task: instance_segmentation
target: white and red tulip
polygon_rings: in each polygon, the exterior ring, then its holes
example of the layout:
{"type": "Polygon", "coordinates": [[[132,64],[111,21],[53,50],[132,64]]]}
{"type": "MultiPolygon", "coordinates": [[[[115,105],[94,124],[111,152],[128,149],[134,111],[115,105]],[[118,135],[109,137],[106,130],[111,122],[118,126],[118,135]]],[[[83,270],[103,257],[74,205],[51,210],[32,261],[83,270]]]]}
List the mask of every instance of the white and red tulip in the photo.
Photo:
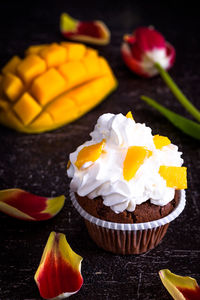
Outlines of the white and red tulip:
{"type": "Polygon", "coordinates": [[[66,239],[64,234],[61,233],[51,232],[46,245],[38,268],[35,274],[34,278],[38,287],[41,296],[45,299],[62,299],[66,298],[79,291],[83,283],[83,278],[81,274],[81,267],[82,257],[76,254],[71,248],[66,239]]]}
{"type": "Polygon", "coordinates": [[[155,63],[158,63],[163,69],[168,70],[173,65],[175,58],[175,50],[172,45],[165,41],[164,37],[157,31],[150,27],[140,27],[131,35],[125,35],[121,48],[122,57],[125,63],[133,72],[145,77],[153,77],[159,73],[158,69],[155,67],[155,63]]]}

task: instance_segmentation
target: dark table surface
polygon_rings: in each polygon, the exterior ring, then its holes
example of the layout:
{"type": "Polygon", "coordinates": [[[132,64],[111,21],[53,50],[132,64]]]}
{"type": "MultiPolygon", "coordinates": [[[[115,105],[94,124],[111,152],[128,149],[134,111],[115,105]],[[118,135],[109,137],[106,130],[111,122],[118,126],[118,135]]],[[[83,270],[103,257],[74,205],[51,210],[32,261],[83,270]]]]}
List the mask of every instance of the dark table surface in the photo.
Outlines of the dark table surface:
{"type": "Polygon", "coordinates": [[[131,73],[123,64],[120,54],[120,46],[123,34],[130,32],[140,25],[154,25],[175,47],[177,51],[176,63],[170,73],[195,105],[199,108],[200,84],[200,46],[198,10],[189,2],[186,7],[176,5],[176,1],[165,3],[150,1],[140,3],[136,1],[107,2],[71,1],[43,1],[39,4],[33,1],[24,3],[7,1],[0,1],[0,63],[2,67],[13,54],[23,55],[23,51],[31,44],[58,42],[62,40],[59,30],[59,17],[62,11],[66,11],[75,17],[82,19],[103,19],[111,30],[112,38],[108,46],[98,48],[100,53],[108,59],[119,82],[119,88],[101,104],[77,121],[57,130],[37,135],[28,135],[15,132],[0,125],[0,189],[18,187],[39,195],[53,196],[65,194],[67,199],[64,208],[55,218],[39,223],[28,223],[0,214],[0,299],[40,299],[39,292],[33,278],[50,232],[55,231],[64,233],[73,250],[83,256],[82,271],[84,284],[79,292],[70,299],[139,299],[146,300],[159,299],[166,300],[171,298],[161,283],[158,274],[159,269],[167,268],[178,274],[192,276],[200,282],[200,197],[199,173],[200,167],[199,143],[176,129],[157,112],[146,105],[140,99],[141,94],[151,96],[171,109],[184,115],[189,116],[174,98],[160,78],[142,79],[131,73]],[[152,128],[154,134],[166,135],[181,148],[188,171],[187,205],[183,213],[170,226],[162,242],[153,250],[142,255],[121,256],[108,253],[96,246],[88,235],[82,219],[72,206],[69,197],[69,180],[66,174],[66,167],[69,153],[86,140],[98,117],[104,112],[121,113],[125,114],[131,109],[137,122],[145,123],[152,128]]]}

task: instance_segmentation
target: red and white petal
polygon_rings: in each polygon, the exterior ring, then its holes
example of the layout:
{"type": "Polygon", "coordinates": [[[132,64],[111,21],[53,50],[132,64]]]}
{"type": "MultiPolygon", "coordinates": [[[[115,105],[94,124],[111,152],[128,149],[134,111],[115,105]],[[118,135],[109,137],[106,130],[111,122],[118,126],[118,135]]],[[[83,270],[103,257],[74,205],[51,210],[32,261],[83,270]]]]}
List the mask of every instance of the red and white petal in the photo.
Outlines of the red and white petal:
{"type": "Polygon", "coordinates": [[[83,283],[83,279],[81,273],[81,267],[82,257],[78,255],[72,250],[67,241],[64,234],[60,233],[51,232],[46,245],[38,268],[35,274],[34,278],[39,289],[40,295],[45,299],[62,299],[66,298],[79,291],[83,283]]]}
{"type": "Polygon", "coordinates": [[[65,197],[63,195],[58,197],[50,198],[43,197],[35,195],[20,189],[9,189],[5,190],[0,190],[0,211],[5,213],[15,218],[31,221],[38,221],[45,220],[49,219],[53,217],[61,210],[63,206],[65,201],[65,197]]]}

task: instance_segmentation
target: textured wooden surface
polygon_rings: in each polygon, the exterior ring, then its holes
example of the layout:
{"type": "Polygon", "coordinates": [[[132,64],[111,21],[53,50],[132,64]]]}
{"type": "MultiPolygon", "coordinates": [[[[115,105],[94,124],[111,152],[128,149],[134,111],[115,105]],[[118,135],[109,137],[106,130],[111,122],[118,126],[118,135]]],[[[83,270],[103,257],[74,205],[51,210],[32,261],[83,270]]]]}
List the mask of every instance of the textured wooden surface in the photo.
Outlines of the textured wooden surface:
{"type": "Polygon", "coordinates": [[[171,299],[158,277],[158,271],[163,268],[168,268],[175,273],[195,277],[200,283],[200,191],[199,184],[200,166],[199,143],[180,132],[155,111],[143,103],[138,97],[142,94],[153,97],[168,107],[184,115],[189,116],[171,94],[160,78],[142,79],[132,74],[123,64],[119,51],[123,34],[140,25],[153,25],[164,34],[177,50],[176,64],[170,72],[182,89],[199,108],[200,82],[200,56],[199,19],[197,10],[192,6],[183,8],[169,3],[167,5],[150,1],[146,5],[124,1],[120,5],[108,0],[107,4],[84,1],[64,1],[48,2],[41,1],[40,5],[33,2],[25,3],[2,1],[0,5],[1,16],[0,21],[0,63],[2,67],[13,54],[23,54],[24,49],[33,44],[58,41],[62,40],[58,27],[60,12],[67,11],[77,18],[88,19],[103,19],[111,30],[112,37],[111,44],[105,47],[99,48],[100,53],[108,59],[119,81],[119,88],[99,106],[77,121],[53,132],[36,135],[27,135],[15,132],[0,126],[0,189],[18,187],[36,194],[50,196],[65,194],[67,198],[64,208],[54,219],[39,223],[28,223],[10,218],[0,213],[0,300],[40,299],[33,277],[39,263],[44,246],[51,231],[64,232],[73,249],[83,257],[82,270],[84,284],[79,292],[70,299],[132,299],[151,300],[158,299],[167,300],[171,299]],[[154,134],[167,135],[183,152],[183,157],[188,168],[188,178],[187,205],[182,215],[171,224],[161,244],[148,253],[137,256],[121,256],[108,253],[98,248],[89,237],[83,221],[72,206],[68,195],[69,181],[66,175],[66,167],[69,153],[86,140],[96,121],[97,117],[106,112],[125,113],[131,109],[135,119],[152,127],[154,134]]]}

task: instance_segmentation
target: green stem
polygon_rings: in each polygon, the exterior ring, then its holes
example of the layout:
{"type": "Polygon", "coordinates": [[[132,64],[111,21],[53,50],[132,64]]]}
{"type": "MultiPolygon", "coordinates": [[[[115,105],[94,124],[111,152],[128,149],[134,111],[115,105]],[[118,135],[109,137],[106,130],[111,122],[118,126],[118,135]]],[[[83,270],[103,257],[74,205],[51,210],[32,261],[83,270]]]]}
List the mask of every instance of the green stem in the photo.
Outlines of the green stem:
{"type": "Polygon", "coordinates": [[[159,72],[161,76],[167,85],[174,95],[178,100],[193,117],[200,122],[200,112],[187,98],[182,92],[179,88],[175,83],[169,74],[163,68],[159,63],[155,63],[155,66],[159,72]]]}
{"type": "Polygon", "coordinates": [[[141,96],[141,99],[145,101],[148,104],[159,111],[162,114],[175,126],[181,130],[188,135],[196,139],[200,140],[200,124],[198,123],[181,116],[181,115],[175,113],[170,110],[159,104],[154,100],[150,98],[145,96],[141,96]]]}

